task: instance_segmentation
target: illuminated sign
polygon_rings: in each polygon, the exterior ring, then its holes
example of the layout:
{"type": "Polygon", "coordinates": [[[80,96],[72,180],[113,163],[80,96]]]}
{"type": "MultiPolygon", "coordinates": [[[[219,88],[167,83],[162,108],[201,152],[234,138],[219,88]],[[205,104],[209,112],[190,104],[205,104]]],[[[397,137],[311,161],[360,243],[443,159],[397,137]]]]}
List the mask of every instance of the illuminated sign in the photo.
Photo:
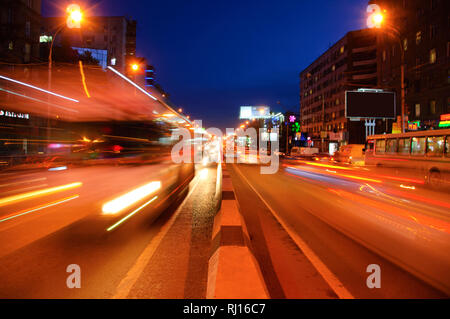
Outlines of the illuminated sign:
{"type": "Polygon", "coordinates": [[[293,123],[294,122],[296,121],[296,117],[294,115],[290,115],[289,118],[289,122],[293,123]]]}
{"type": "Polygon", "coordinates": [[[44,35],[40,36],[40,43],[47,43],[52,42],[52,36],[51,36],[44,35]]]}
{"type": "Polygon", "coordinates": [[[270,116],[270,108],[267,106],[241,106],[240,109],[240,119],[245,119],[264,118],[269,118],[270,116]]]}
{"type": "Polygon", "coordinates": [[[443,121],[450,121],[450,114],[443,114],[440,116],[440,120],[443,121]]]}
{"type": "Polygon", "coordinates": [[[446,121],[442,121],[439,123],[439,127],[443,128],[441,127],[445,127],[444,128],[450,127],[450,120],[446,121]]]}
{"type": "Polygon", "coordinates": [[[414,121],[412,122],[408,122],[408,130],[416,131],[417,130],[420,128],[420,121],[414,121]]]}
{"type": "Polygon", "coordinates": [[[12,118],[16,118],[29,119],[29,114],[20,113],[16,113],[11,111],[0,110],[0,116],[12,118]]]}

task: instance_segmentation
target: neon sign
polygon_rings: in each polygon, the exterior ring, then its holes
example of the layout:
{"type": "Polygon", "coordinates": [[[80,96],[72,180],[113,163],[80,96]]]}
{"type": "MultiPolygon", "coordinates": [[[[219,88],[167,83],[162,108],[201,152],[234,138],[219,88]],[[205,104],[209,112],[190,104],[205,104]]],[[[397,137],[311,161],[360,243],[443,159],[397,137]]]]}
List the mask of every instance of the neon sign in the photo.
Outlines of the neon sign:
{"type": "Polygon", "coordinates": [[[0,110],[0,116],[12,118],[16,118],[29,119],[29,114],[23,113],[17,113],[10,111],[0,110]]]}

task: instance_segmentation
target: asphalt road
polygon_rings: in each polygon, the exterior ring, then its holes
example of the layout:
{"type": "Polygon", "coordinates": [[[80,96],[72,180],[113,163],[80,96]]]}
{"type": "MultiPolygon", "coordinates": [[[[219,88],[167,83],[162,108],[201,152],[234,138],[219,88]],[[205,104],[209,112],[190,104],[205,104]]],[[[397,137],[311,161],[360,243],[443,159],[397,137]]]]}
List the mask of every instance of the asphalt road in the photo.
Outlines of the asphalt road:
{"type": "Polygon", "coordinates": [[[427,189],[417,180],[399,175],[391,171],[335,166],[318,162],[284,161],[276,174],[268,175],[260,174],[260,165],[238,164],[226,164],[231,175],[240,210],[246,221],[255,251],[263,270],[273,268],[276,276],[269,279],[276,285],[268,285],[271,297],[292,298],[437,298],[448,297],[450,261],[449,255],[450,241],[449,213],[450,203],[448,193],[427,189]],[[373,264],[380,265],[381,288],[368,288],[366,281],[371,272],[367,272],[367,267],[373,264]]]}
{"type": "Polygon", "coordinates": [[[170,184],[177,174],[172,172],[174,165],[159,164],[138,166],[103,166],[74,168],[58,171],[6,173],[0,175],[0,186],[2,193],[0,203],[0,298],[203,298],[206,293],[207,266],[209,255],[212,223],[216,207],[214,201],[216,185],[216,167],[200,168],[195,177],[185,188],[163,187],[170,184]],[[128,208],[119,215],[102,215],[102,205],[112,199],[152,181],[161,181],[163,188],[150,196],[159,195],[156,199],[108,232],[110,228],[136,207],[128,208]],[[68,288],[66,281],[70,274],[66,270],[70,264],[79,265],[81,270],[81,288],[68,288]],[[34,194],[28,198],[13,198],[28,193],[34,194]],[[39,194],[34,191],[49,190],[48,194],[39,194]]]}

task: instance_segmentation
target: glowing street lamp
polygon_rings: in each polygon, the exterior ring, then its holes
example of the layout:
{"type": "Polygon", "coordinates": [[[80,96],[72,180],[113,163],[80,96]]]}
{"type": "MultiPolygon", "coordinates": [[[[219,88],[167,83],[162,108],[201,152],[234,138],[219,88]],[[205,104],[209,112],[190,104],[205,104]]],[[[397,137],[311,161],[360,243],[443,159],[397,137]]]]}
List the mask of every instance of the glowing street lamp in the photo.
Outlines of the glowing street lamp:
{"type": "Polygon", "coordinates": [[[369,13],[369,15],[367,19],[367,26],[370,28],[380,28],[382,25],[384,21],[384,16],[382,12],[380,7],[376,4],[370,4],[367,8],[367,13],[369,13]]]}
{"type": "Polygon", "coordinates": [[[139,69],[139,65],[135,63],[131,65],[131,69],[134,71],[138,71],[139,69]]]}
{"type": "Polygon", "coordinates": [[[75,4],[71,4],[67,7],[66,12],[68,13],[67,22],[66,20],[67,27],[72,28],[80,28],[83,15],[81,11],[81,9],[79,5],[75,4]]]}

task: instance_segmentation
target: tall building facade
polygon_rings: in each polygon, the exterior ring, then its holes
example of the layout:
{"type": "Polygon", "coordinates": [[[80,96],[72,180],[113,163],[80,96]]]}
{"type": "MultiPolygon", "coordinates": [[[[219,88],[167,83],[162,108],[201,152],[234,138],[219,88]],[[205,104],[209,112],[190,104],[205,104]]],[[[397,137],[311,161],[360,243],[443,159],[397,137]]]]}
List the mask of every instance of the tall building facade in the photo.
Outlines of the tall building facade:
{"type": "Polygon", "coordinates": [[[300,73],[300,115],[302,132],[307,133],[314,145],[323,151],[328,151],[331,143],[334,148],[345,143],[364,143],[365,137],[364,123],[349,121],[345,116],[345,91],[361,88],[375,88],[378,83],[377,38],[377,31],[369,29],[349,32],[300,73]]]}
{"type": "Polygon", "coordinates": [[[60,28],[60,30],[54,40],[56,46],[66,41],[73,47],[102,50],[107,51],[107,65],[113,66],[120,71],[126,73],[130,72],[129,67],[136,54],[136,21],[122,16],[108,16],[102,17],[98,16],[86,17],[80,29],[75,29],[61,28],[65,23],[65,18],[55,17],[43,18],[43,24],[42,35],[53,37],[60,28]]]}
{"type": "Polygon", "coordinates": [[[41,0],[0,0],[0,62],[23,64],[21,63],[39,62],[39,41],[41,21],[41,0]]]}
{"type": "MultiPolygon", "coordinates": [[[[379,29],[378,48],[379,87],[390,89],[400,92],[400,76],[401,50],[404,50],[406,96],[405,94],[405,113],[410,121],[420,121],[420,129],[438,128],[439,119],[441,114],[450,113],[450,1],[446,0],[376,0],[369,3],[378,4],[385,15],[385,21],[394,31],[379,29]]],[[[396,105],[400,105],[400,94],[397,94],[399,98],[396,105]]]]}

